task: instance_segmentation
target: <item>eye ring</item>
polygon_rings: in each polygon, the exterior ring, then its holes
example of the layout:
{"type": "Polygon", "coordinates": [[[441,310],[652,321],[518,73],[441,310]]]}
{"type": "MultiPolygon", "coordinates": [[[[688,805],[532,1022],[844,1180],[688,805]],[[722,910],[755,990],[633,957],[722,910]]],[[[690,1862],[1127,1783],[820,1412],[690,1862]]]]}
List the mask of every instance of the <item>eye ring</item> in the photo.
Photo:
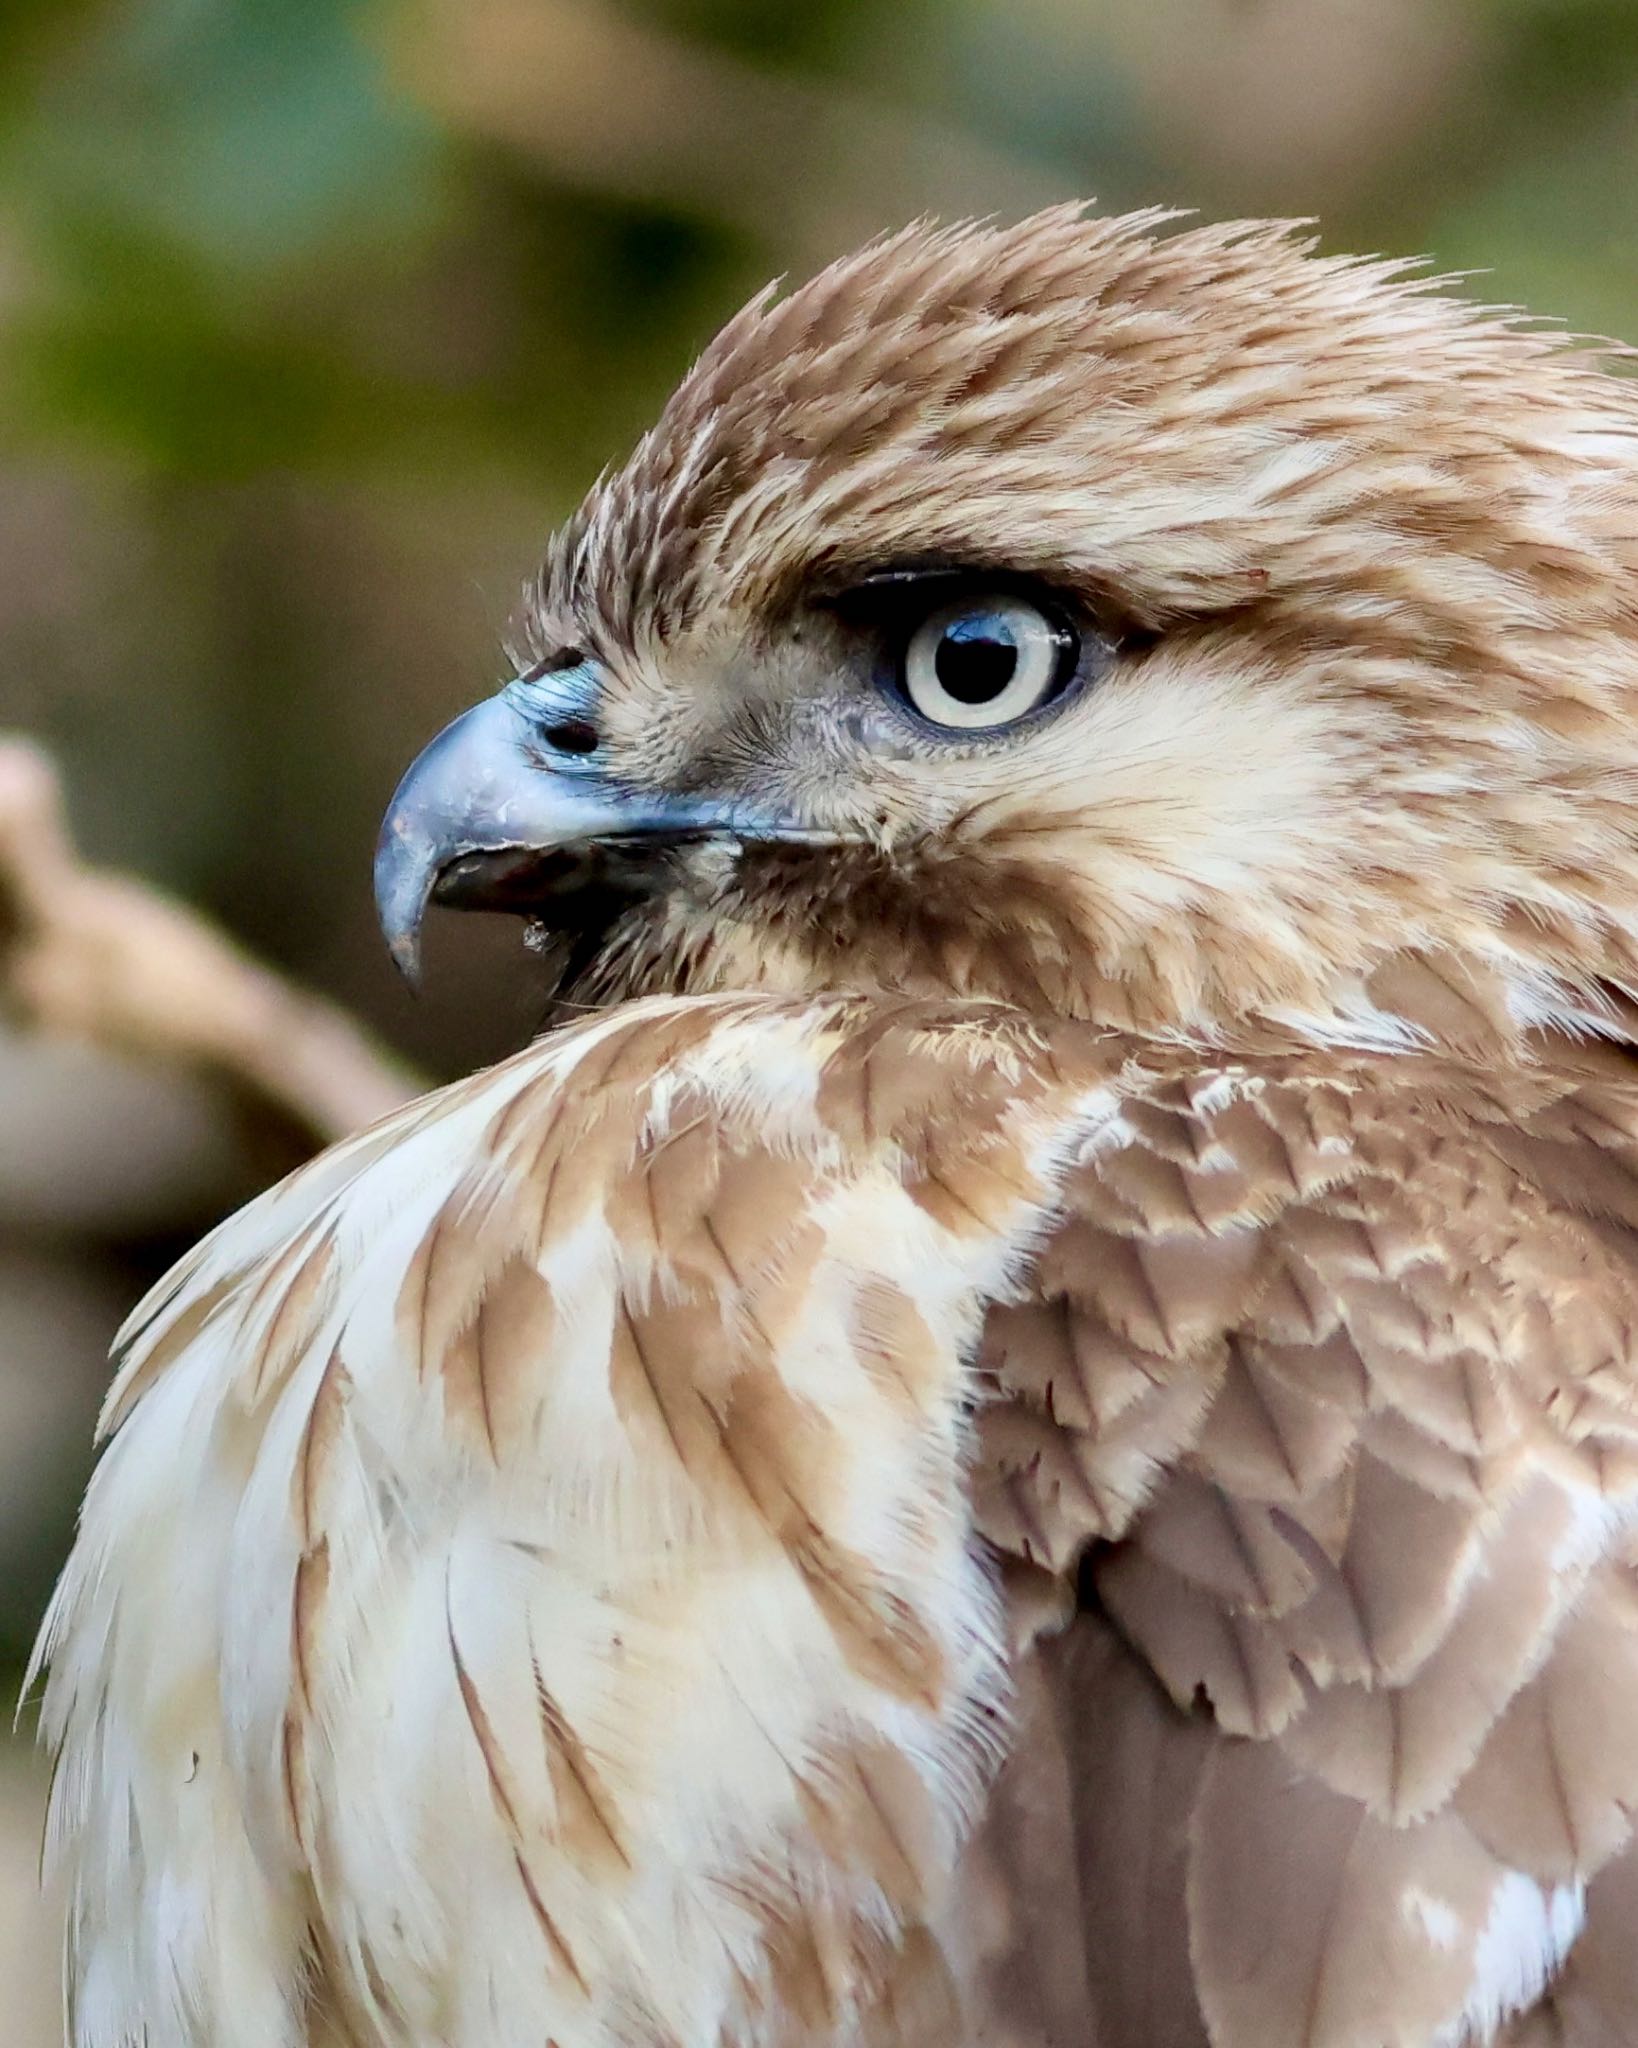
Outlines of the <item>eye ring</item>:
{"type": "Polygon", "coordinates": [[[896,666],[895,687],[910,707],[929,724],[954,732],[978,732],[1010,726],[1057,695],[1074,673],[1079,655],[1078,637],[1063,620],[1019,593],[1000,589],[971,591],[944,602],[925,614],[902,640],[896,666]]]}

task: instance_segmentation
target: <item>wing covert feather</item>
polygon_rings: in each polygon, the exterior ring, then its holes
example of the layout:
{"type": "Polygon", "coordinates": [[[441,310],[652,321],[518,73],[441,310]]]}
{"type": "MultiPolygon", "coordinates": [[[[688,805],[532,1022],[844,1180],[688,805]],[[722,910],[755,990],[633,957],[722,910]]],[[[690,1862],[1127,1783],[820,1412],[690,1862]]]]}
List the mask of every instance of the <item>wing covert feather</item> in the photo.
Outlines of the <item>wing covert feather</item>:
{"type": "MultiPolygon", "coordinates": [[[[1197,2018],[1216,2048],[1411,2048],[1488,2036],[1505,2014],[1534,2002],[1629,1855],[1638,1796],[1633,1619],[1638,1592],[1626,1535],[1638,1514],[1633,1451],[1638,1288],[1619,1233],[1638,1210],[1638,1089],[1615,1056],[1592,1049],[1483,1081],[1431,1059],[1252,1062],[1204,1081],[1156,1050],[1125,1069],[1120,1136],[1066,1182],[1066,1215],[1035,1265],[1030,1299],[992,1310],[980,1363],[995,1391],[974,1491],[979,1523],[998,1546],[1057,1569],[1079,1561],[1084,1613],[1068,1633],[1114,1627],[1165,1687],[1178,1745],[1213,1729],[1170,1901],[1105,1957],[1096,2018],[1116,2012],[1178,1920],[1187,1926],[1197,2018]],[[1132,1276],[1167,1276],[1143,1296],[1132,1276]]],[[[1074,1805],[1081,1840],[1130,1839],[1148,1794],[1088,1767],[1074,1805]]],[[[1603,2041],[1594,2021],[1565,2021],[1567,2048],[1603,2041]]],[[[1093,1721],[1104,1696],[1089,1687],[1079,1707],[1093,1721]]]]}

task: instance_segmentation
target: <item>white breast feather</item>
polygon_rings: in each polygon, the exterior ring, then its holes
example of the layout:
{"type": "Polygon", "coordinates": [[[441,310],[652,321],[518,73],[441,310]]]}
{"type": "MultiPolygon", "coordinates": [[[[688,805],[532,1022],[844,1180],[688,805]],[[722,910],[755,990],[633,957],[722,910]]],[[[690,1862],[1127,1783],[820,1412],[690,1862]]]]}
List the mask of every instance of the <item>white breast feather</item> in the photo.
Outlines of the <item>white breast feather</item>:
{"type": "MultiPolygon", "coordinates": [[[[720,1097],[779,1111],[776,1142],[813,1158],[821,1246],[780,1368],[792,1392],[836,1423],[849,1450],[830,1533],[912,1604],[954,1675],[937,1706],[884,1689],[848,1658],[786,1551],[717,1514],[679,1465],[636,1443],[611,1404],[608,1344],[614,1295],[645,1284],[594,1206],[539,1258],[564,1311],[529,1429],[488,1459],[452,1433],[441,1388],[408,1363],[393,1312],[417,1246],[471,1169],[496,1114],[528,1088],[573,1090],[575,1066],[633,1014],[563,1037],[340,1148],[252,1206],[204,1245],[130,1354],[112,1399],[117,1413],[181,1318],[225,1285],[225,1296],[131,1408],[103,1459],[45,1635],[47,1736],[63,1746],[49,1847],[72,1896],[77,2048],[295,2048],[306,2040],[303,1980],[316,1960],[363,2041],[496,2048],[549,2038],[581,2048],[666,2038],[707,2048],[765,1992],[769,1899],[813,1897],[850,1882],[813,1846],[797,1782],[848,1735],[903,1754],[929,1792],[947,1864],[978,1798],[1002,1684],[994,1599],[969,1540],[959,1482],[964,1433],[959,1359],[979,1306],[1042,1213],[1048,1190],[977,1256],[908,1199],[887,1153],[852,1179],[820,1170],[831,1142],[810,1108],[826,1015],[783,1020],[764,1045],[724,1004],[723,1026],[692,1063],[720,1097]],[[542,1685],[619,1800],[626,1868],[585,1869],[556,1846],[560,1791],[542,1732],[542,1685]],[[913,1403],[859,1358],[853,1303],[877,1279],[905,1291],[951,1367],[913,1403]],[[298,1670],[292,1629],[305,1449],[324,1401],[322,1620],[298,1670]],[[296,1312],[290,1282],[255,1293],[273,1260],[333,1230],[333,1278],[296,1312]],[[285,1378],[259,1405],[245,1394],[246,1356],[282,1313],[285,1378]],[[299,1757],[290,1755],[291,1699],[305,1699],[299,1757]],[[316,1959],[304,1947],[310,1917],[324,1929],[316,1959]]],[[[890,1901],[869,1895],[839,1903],[887,1924],[890,1901]]]]}

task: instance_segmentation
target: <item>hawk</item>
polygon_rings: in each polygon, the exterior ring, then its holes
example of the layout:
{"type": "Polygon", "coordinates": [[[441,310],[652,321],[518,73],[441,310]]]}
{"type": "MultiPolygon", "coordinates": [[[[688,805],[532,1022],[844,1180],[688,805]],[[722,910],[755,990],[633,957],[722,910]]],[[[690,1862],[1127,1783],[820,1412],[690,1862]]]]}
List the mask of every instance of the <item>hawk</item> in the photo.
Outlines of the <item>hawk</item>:
{"type": "Polygon", "coordinates": [[[1396,264],[1323,257],[1285,227],[1092,218],[1070,207],[1012,226],[913,227],[741,312],[705,352],[626,465],[593,488],[530,589],[512,681],[432,743],[392,801],[376,870],[387,935],[407,963],[427,900],[528,916],[574,1022],[326,1152],[207,1238],[129,1322],[78,1539],[43,1633],[53,1862],[66,1878],[73,2040],[106,2048],[1626,2048],[1638,2026],[1638,401],[1597,355],[1455,298],[1396,264]]]}

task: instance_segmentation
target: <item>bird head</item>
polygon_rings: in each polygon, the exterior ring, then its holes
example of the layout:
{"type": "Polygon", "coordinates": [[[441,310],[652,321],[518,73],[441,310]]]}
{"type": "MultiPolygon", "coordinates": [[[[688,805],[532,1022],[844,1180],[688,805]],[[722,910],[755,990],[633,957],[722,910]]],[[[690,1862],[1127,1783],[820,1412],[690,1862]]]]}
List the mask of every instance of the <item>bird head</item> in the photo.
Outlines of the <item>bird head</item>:
{"type": "Polygon", "coordinates": [[[843,988],[984,995],[1147,1032],[1231,1042],[1249,1032],[1370,1047],[1438,1031],[1438,1004],[1404,999],[1410,985],[1458,987],[1503,1029],[1605,1028],[1638,979],[1638,398],[1596,355],[1450,296],[1399,264],[1321,257],[1287,228],[1258,224],[1171,231],[1161,215],[1101,221],[1067,207],[1013,226],[918,227],[863,250],[788,294],[757,297],[710,345],[623,468],[599,482],[555,541],[527,600],[514,679],[435,741],[401,784],[383,831],[377,883],[388,939],[408,961],[426,901],[521,911],[553,938],[568,991],[593,1002],[651,990],[843,988]]]}

